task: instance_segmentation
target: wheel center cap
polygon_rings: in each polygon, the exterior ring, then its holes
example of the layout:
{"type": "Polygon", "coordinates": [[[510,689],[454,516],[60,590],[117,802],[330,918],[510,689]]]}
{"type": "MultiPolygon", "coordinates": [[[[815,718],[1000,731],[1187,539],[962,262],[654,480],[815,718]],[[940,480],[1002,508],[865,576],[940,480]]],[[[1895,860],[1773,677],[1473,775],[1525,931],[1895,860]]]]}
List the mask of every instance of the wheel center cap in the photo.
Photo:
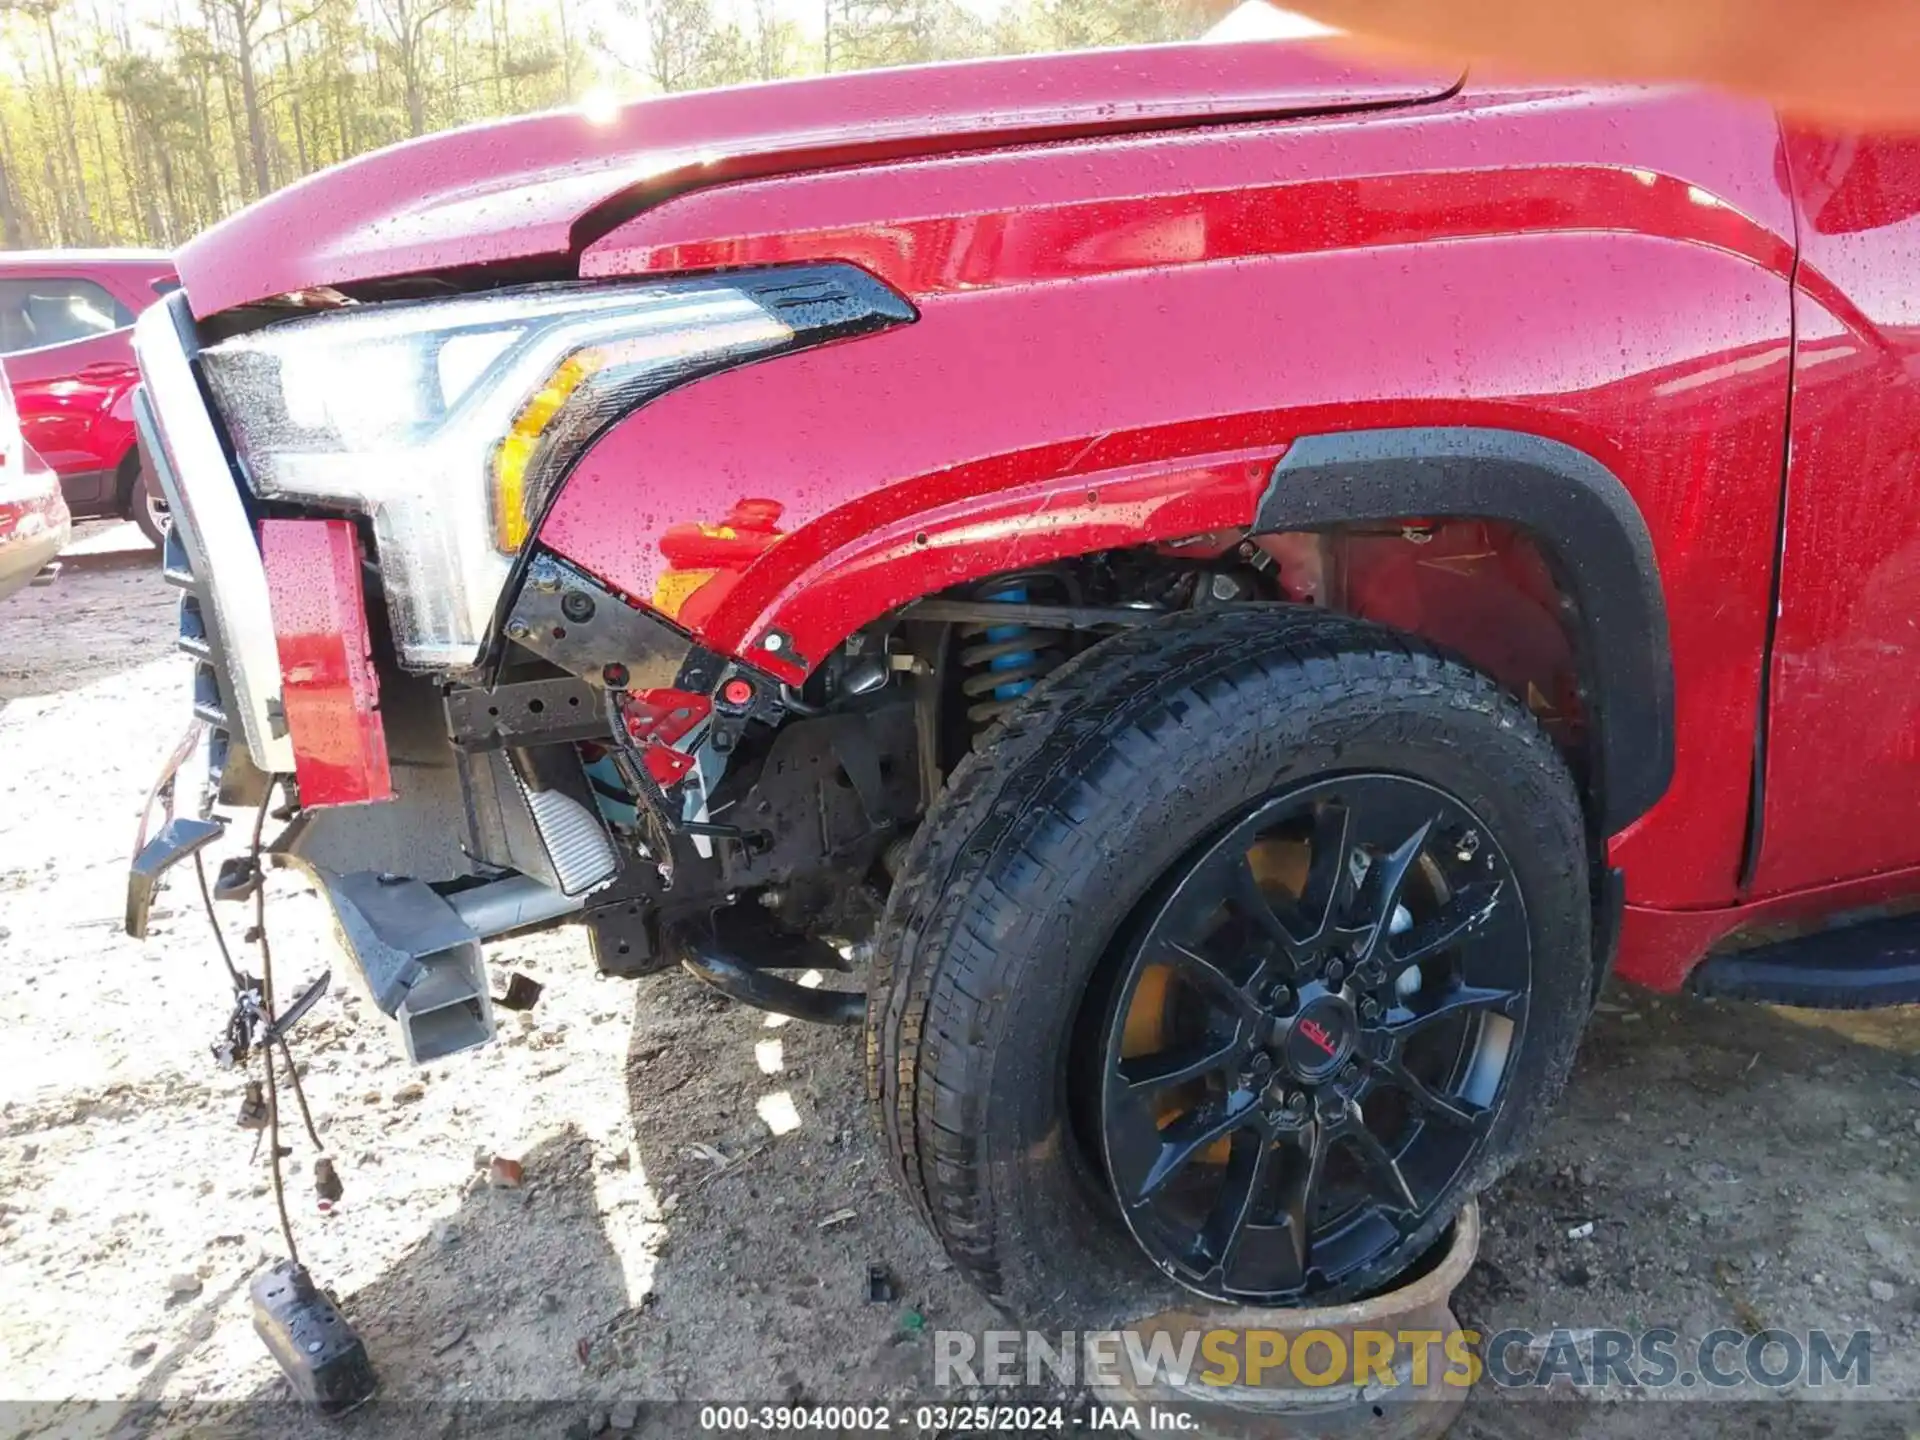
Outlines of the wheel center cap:
{"type": "Polygon", "coordinates": [[[1307,1003],[1293,1016],[1280,1037],[1277,1047],[1282,1064],[1299,1080],[1312,1082],[1326,1079],[1343,1065],[1352,1051],[1357,1031],[1352,1007],[1340,996],[1324,995],[1307,1003]]]}

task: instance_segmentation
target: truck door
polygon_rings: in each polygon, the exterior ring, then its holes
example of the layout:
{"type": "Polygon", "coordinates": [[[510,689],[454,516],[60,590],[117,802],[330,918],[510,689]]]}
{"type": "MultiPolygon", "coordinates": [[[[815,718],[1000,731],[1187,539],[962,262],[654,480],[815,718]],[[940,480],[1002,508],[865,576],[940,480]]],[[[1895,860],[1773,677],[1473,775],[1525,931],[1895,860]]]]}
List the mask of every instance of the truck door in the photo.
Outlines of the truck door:
{"type": "Polygon", "coordinates": [[[1800,259],[1794,296],[1796,347],[1775,638],[1769,666],[1763,833],[1750,893],[1773,893],[1920,864],[1920,453],[1920,137],[1847,134],[1788,128],[1785,147],[1799,224],[1800,259]]]}

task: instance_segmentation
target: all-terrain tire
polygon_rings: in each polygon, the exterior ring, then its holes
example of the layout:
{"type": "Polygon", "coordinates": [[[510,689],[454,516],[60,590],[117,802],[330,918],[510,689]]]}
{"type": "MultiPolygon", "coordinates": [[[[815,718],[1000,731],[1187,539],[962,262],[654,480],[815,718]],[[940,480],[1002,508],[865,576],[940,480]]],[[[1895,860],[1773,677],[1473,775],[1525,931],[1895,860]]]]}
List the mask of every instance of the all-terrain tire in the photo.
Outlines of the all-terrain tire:
{"type": "Polygon", "coordinates": [[[1431,1245],[1466,1198],[1502,1174],[1536,1133],[1567,1078],[1587,1011],[1592,973],[1586,829],[1576,788],[1562,757],[1528,711],[1486,676],[1412,638],[1367,623],[1298,607],[1261,605],[1191,613],[1119,636],[1082,653],[1027,696],[952,777],[909,850],[879,932],[867,1030],[869,1080],[899,1181],[958,1269],[997,1305],[1027,1325],[1122,1324],[1186,1296],[1151,1266],[1119,1220],[1102,1167],[1071,1120],[1067,1059],[1082,998],[1133,911],[1171,866],[1267,795],[1321,776],[1374,770],[1408,775],[1448,790],[1486,820],[1517,875],[1535,959],[1527,1016],[1497,1115],[1481,1145],[1424,1226],[1325,1301],[1377,1290],[1431,1245]]]}

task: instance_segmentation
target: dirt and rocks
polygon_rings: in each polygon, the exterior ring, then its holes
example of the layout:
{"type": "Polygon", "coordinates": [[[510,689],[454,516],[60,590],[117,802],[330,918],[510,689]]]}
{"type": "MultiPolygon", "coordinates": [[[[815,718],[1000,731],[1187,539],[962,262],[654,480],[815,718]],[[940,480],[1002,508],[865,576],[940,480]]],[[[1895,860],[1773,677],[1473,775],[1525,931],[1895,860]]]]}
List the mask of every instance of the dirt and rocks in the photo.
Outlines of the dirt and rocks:
{"type": "MultiPolygon", "coordinates": [[[[955,1277],[892,1186],[863,1099],[859,1034],[770,1021],[669,974],[628,983],[595,978],[581,937],[566,931],[495,947],[496,994],[514,969],[546,986],[534,1012],[501,1016],[501,1044],[417,1072],[406,1064],[385,1021],[338,973],[294,1038],[308,1098],[346,1193],[329,1215],[318,1211],[307,1139],[291,1127],[290,1202],[302,1256],[360,1327],[384,1382],[382,1403],[326,1433],[462,1436],[494,1427],[555,1436],[610,1430],[654,1399],[865,1402],[931,1394],[931,1332],[1004,1324],[955,1277]],[[884,1267],[895,1298],[869,1299],[873,1265],[884,1267]]],[[[184,662],[172,652],[173,600],[131,527],[90,527],[58,583],[0,606],[0,1296],[0,1434],[290,1433],[307,1429],[249,1324],[247,1281],[283,1251],[257,1134],[236,1125],[245,1081],[208,1057],[231,994],[189,875],[171,881],[145,943],[120,934],[124,868],[146,787],[185,724],[184,662]]],[[[1481,1330],[1665,1326],[1697,1339],[1718,1328],[1873,1330],[1871,1404],[1846,1413],[1912,1419],[1920,1393],[1920,1015],[1818,1016],[1662,999],[1616,988],[1605,998],[1548,1141],[1486,1200],[1483,1257],[1456,1299],[1462,1322],[1481,1330]]],[[[1574,1396],[1567,1404],[1474,1403],[1459,1434],[1755,1434],[1749,1408],[1706,1404],[1608,1407],[1574,1396]]],[[[273,876],[279,992],[289,994],[331,964],[313,897],[289,874],[273,876]]],[[[249,917],[221,906],[235,948],[249,917]]]]}

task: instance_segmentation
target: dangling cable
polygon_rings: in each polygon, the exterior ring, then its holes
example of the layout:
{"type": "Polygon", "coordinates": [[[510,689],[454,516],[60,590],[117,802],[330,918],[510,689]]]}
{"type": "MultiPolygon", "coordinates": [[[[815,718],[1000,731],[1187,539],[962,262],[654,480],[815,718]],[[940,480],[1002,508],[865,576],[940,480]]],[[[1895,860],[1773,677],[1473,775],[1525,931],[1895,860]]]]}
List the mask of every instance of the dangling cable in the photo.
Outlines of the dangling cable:
{"type": "Polygon", "coordinates": [[[234,963],[223,929],[218,920],[205,870],[202,853],[196,851],[193,858],[200,894],[221,958],[236,992],[241,994],[247,988],[243,977],[234,963]]]}
{"type": "Polygon", "coordinates": [[[284,1157],[280,1141],[279,1080],[275,1052],[285,1061],[287,1076],[308,1137],[320,1156],[317,1166],[326,1164],[326,1149],[313,1118],[294,1057],[285,1036],[277,1032],[272,953],[265,922],[265,878],[262,863],[264,827],[271,802],[273,783],[271,777],[255,818],[248,854],[255,904],[255,922],[248,936],[260,949],[262,975],[258,983],[238,969],[215,908],[201,855],[193,856],[199,891],[221,958],[236,993],[235,1020],[230,1023],[229,1043],[237,1054],[247,1047],[247,1041],[258,1041],[264,1065],[270,1167],[278,1219],[290,1260],[297,1265],[300,1260],[285,1196],[284,1157]]]}
{"type": "MultiPolygon", "coordinates": [[[[272,1036],[275,1017],[271,950],[264,930],[264,875],[259,866],[264,825],[273,787],[269,778],[255,821],[249,855],[255,889],[256,941],[261,951],[261,1013],[266,1035],[272,1036]]],[[[270,1168],[276,1207],[289,1258],[297,1267],[300,1262],[285,1198],[278,1093],[274,1055],[275,1045],[270,1041],[262,1047],[267,1086],[270,1168]]],[[[297,1074],[289,1061],[289,1067],[297,1086],[297,1074]]]]}

